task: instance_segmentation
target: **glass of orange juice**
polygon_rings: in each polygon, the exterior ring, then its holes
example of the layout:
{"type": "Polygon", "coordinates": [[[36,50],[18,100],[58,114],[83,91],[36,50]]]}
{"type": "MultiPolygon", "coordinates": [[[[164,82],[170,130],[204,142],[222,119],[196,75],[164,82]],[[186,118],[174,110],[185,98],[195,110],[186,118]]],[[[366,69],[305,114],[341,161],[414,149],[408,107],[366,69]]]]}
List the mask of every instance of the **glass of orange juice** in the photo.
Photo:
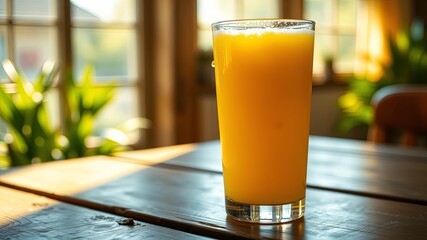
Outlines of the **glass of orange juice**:
{"type": "Polygon", "coordinates": [[[304,215],[309,130],[315,22],[306,20],[264,19],[223,21],[212,24],[214,61],[221,146],[227,215],[236,220],[258,223],[279,223],[291,221],[300,218],[304,215]]]}

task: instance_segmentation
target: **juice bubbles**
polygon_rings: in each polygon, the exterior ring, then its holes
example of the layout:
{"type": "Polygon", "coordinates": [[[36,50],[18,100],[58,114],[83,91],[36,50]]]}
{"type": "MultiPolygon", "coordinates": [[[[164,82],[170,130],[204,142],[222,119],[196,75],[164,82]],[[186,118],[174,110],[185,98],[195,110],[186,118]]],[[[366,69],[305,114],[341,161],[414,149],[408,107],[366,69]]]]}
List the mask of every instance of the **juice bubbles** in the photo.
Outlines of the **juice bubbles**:
{"type": "Polygon", "coordinates": [[[305,196],[310,109],[314,36],[314,25],[312,30],[296,28],[244,28],[213,31],[214,57],[218,109],[225,191],[226,198],[234,202],[250,205],[281,205],[303,200],[305,196]]]}

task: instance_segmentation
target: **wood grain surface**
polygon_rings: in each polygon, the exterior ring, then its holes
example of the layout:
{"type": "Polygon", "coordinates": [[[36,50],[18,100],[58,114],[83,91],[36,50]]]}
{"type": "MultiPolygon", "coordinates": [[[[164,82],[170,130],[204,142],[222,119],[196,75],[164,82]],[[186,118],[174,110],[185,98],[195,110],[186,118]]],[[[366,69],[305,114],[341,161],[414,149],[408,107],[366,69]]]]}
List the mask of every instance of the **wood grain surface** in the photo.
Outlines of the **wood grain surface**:
{"type": "MultiPolygon", "coordinates": [[[[131,217],[144,222],[199,235],[217,238],[301,238],[316,239],[331,238],[364,239],[378,238],[385,239],[420,239],[427,238],[427,206],[398,200],[383,199],[375,197],[311,187],[307,188],[306,215],[303,219],[289,224],[267,225],[245,224],[228,219],[225,214],[222,176],[220,172],[199,167],[207,164],[205,158],[217,162],[218,152],[201,151],[200,149],[218,147],[217,143],[213,142],[195,146],[175,154],[170,159],[137,161],[133,158],[109,157],[103,156],[58,162],[54,164],[46,164],[41,167],[36,165],[10,171],[0,176],[0,184],[67,202],[125,217],[131,217]],[[65,169],[73,169],[72,173],[61,174],[65,169]]],[[[361,163],[362,167],[351,161],[358,158],[346,151],[352,160],[336,159],[347,164],[337,165],[325,164],[333,173],[335,167],[342,167],[350,172],[334,172],[331,176],[337,178],[337,174],[349,176],[354,179],[377,178],[382,185],[390,179],[387,172],[376,173],[375,169],[369,174],[364,173],[366,167],[375,168],[367,163],[361,163]],[[349,175],[352,171],[356,176],[349,175]]],[[[348,180],[341,183],[337,188],[345,188],[362,190],[373,191],[368,185],[348,180]]],[[[411,182],[411,175],[418,179],[419,175],[405,174],[403,182],[411,182]]],[[[414,188],[406,188],[406,194],[410,196],[414,188]]],[[[332,186],[339,181],[325,181],[332,186]]],[[[425,193],[426,189],[420,189],[421,197],[425,193]]],[[[329,157],[315,160],[325,162],[329,157]]],[[[414,162],[422,160],[416,155],[414,162]]],[[[420,169],[409,168],[416,172],[420,169]]],[[[403,188],[398,194],[405,193],[403,188]]],[[[326,151],[330,155],[337,154],[326,151]]]]}
{"type": "Polygon", "coordinates": [[[120,225],[121,221],[129,219],[123,217],[111,214],[65,203],[41,196],[0,186],[0,239],[4,240],[9,239],[118,239],[201,239],[203,237],[135,220],[134,224],[120,225]]]}
{"type": "MultiPolygon", "coordinates": [[[[324,137],[311,136],[309,148],[307,183],[308,187],[350,193],[384,199],[415,203],[427,205],[427,150],[402,148],[394,146],[380,145],[354,140],[347,140],[324,137]]],[[[117,159],[136,163],[157,165],[163,167],[182,167],[190,169],[196,169],[219,173],[222,172],[220,145],[219,140],[195,145],[186,145],[167,147],[168,151],[183,148],[187,149],[191,146],[192,150],[167,160],[157,161],[151,157],[154,151],[161,151],[161,149],[153,149],[148,153],[144,151],[133,151],[120,153],[116,155],[124,159],[117,159]]]]}

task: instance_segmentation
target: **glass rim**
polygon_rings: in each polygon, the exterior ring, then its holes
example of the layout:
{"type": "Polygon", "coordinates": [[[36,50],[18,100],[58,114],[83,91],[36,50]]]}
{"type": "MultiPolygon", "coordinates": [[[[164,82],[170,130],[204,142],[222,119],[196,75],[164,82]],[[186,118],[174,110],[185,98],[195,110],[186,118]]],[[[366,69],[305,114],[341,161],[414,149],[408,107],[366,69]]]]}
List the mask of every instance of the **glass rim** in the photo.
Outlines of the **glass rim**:
{"type": "Polygon", "coordinates": [[[226,20],[215,22],[211,24],[212,30],[217,30],[222,27],[227,28],[225,27],[235,28],[237,27],[241,29],[269,28],[296,27],[300,27],[303,29],[308,29],[315,30],[315,21],[304,19],[296,19],[274,18],[254,18],[252,19],[244,19],[226,20]]]}

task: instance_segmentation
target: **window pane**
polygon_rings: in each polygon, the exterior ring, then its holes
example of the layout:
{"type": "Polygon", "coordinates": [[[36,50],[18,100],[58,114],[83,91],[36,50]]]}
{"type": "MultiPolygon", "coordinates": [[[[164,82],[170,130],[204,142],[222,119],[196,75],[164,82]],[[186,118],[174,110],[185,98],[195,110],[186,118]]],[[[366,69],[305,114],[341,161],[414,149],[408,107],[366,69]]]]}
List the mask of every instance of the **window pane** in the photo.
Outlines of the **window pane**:
{"type": "MultiPolygon", "coordinates": [[[[3,60],[8,58],[7,54],[6,43],[6,39],[7,39],[6,35],[6,31],[4,27],[0,27],[0,61],[3,62],[3,60]]],[[[6,75],[2,66],[0,62],[0,79],[2,80],[6,80],[6,75]]]]}
{"type": "Polygon", "coordinates": [[[71,13],[73,21],[79,21],[102,22],[111,22],[132,23],[136,22],[136,4],[135,0],[75,0],[71,0],[71,13]]]}
{"type": "Polygon", "coordinates": [[[353,0],[339,0],[338,3],[338,12],[337,10],[338,16],[338,22],[337,20],[338,27],[343,28],[347,28],[354,29],[356,25],[357,4],[357,1],[353,0]]]}
{"type": "Polygon", "coordinates": [[[119,80],[126,81],[135,81],[137,73],[136,68],[137,57],[136,56],[136,39],[135,32],[131,30],[126,30],[86,29],[82,29],[78,28],[73,30],[73,54],[75,70],[75,75],[79,75],[87,64],[91,64],[95,68],[97,81],[119,80]]]}
{"type": "Polygon", "coordinates": [[[206,28],[210,28],[210,25],[214,22],[236,18],[237,16],[236,11],[237,13],[236,1],[224,0],[198,0],[197,3],[198,19],[198,23],[199,27],[206,28]]]}
{"type": "Polygon", "coordinates": [[[257,0],[246,0],[242,2],[243,4],[243,18],[275,18],[279,17],[279,1],[277,0],[265,0],[261,1],[257,0]]]}
{"type": "Polygon", "coordinates": [[[336,55],[335,50],[335,37],[330,35],[324,35],[316,34],[315,39],[314,56],[313,71],[315,74],[319,74],[323,73],[324,68],[324,64],[327,59],[335,56],[336,55]]]}
{"type": "Polygon", "coordinates": [[[16,26],[14,30],[15,36],[15,57],[18,68],[22,69],[28,79],[33,80],[41,70],[41,68],[46,61],[52,61],[56,62],[57,56],[57,46],[56,35],[57,37],[56,29],[52,27],[20,27],[16,26]]]}
{"type": "Polygon", "coordinates": [[[355,37],[353,36],[339,36],[338,39],[338,54],[336,60],[335,67],[335,71],[338,73],[344,73],[353,72],[354,70],[354,62],[356,57],[355,54],[355,37]]]}
{"type": "MultiPolygon", "coordinates": [[[[132,87],[123,87],[117,89],[115,97],[113,101],[111,102],[101,111],[96,120],[96,131],[107,128],[116,127],[123,123],[127,120],[131,118],[138,117],[138,106],[143,105],[144,107],[144,103],[138,103],[137,90],[132,87]]],[[[140,114],[144,117],[144,112],[140,114]]]]}
{"type": "Polygon", "coordinates": [[[212,48],[211,24],[215,22],[219,21],[243,18],[274,18],[280,16],[279,5],[279,0],[267,0],[263,1],[255,0],[246,0],[242,1],[236,0],[198,0],[197,3],[198,37],[198,45],[199,49],[206,51],[212,48]]]}
{"type": "Polygon", "coordinates": [[[51,20],[56,18],[56,0],[13,0],[13,12],[14,18],[19,19],[30,19],[47,20],[51,20]]]}
{"type": "Polygon", "coordinates": [[[236,1],[224,0],[198,0],[197,5],[198,34],[198,49],[205,51],[210,51],[212,47],[212,39],[211,24],[218,21],[228,20],[237,18],[237,8],[236,1]]]}
{"type": "MultiPolygon", "coordinates": [[[[96,120],[95,125],[95,134],[100,134],[102,129],[111,128],[116,128],[123,124],[126,121],[132,118],[143,116],[146,114],[142,113],[138,114],[138,106],[143,105],[144,107],[144,103],[138,103],[137,90],[134,88],[128,87],[130,88],[119,88],[116,94],[115,100],[109,104],[106,108],[102,110],[96,120]]],[[[141,139],[145,139],[144,133],[139,132],[141,131],[137,131],[128,136],[131,144],[141,140],[141,139]]]]}
{"type": "Polygon", "coordinates": [[[0,19],[1,19],[5,18],[7,13],[6,10],[6,0],[0,0],[0,19]]]}
{"type": "Polygon", "coordinates": [[[334,64],[334,70],[338,73],[351,73],[355,70],[353,68],[355,56],[355,39],[357,19],[357,9],[359,1],[355,0],[304,0],[304,18],[307,18],[316,21],[316,43],[314,58],[314,73],[321,75],[324,71],[323,67],[326,60],[332,60],[334,64]]]}
{"type": "Polygon", "coordinates": [[[210,30],[199,30],[198,33],[198,40],[199,50],[206,51],[211,51],[212,47],[212,31],[210,30]]]}
{"type": "Polygon", "coordinates": [[[333,25],[334,25],[333,20],[333,1],[331,0],[305,0],[304,3],[304,18],[307,19],[314,20],[316,23],[316,27],[325,27],[323,26],[329,27],[333,25]]]}

